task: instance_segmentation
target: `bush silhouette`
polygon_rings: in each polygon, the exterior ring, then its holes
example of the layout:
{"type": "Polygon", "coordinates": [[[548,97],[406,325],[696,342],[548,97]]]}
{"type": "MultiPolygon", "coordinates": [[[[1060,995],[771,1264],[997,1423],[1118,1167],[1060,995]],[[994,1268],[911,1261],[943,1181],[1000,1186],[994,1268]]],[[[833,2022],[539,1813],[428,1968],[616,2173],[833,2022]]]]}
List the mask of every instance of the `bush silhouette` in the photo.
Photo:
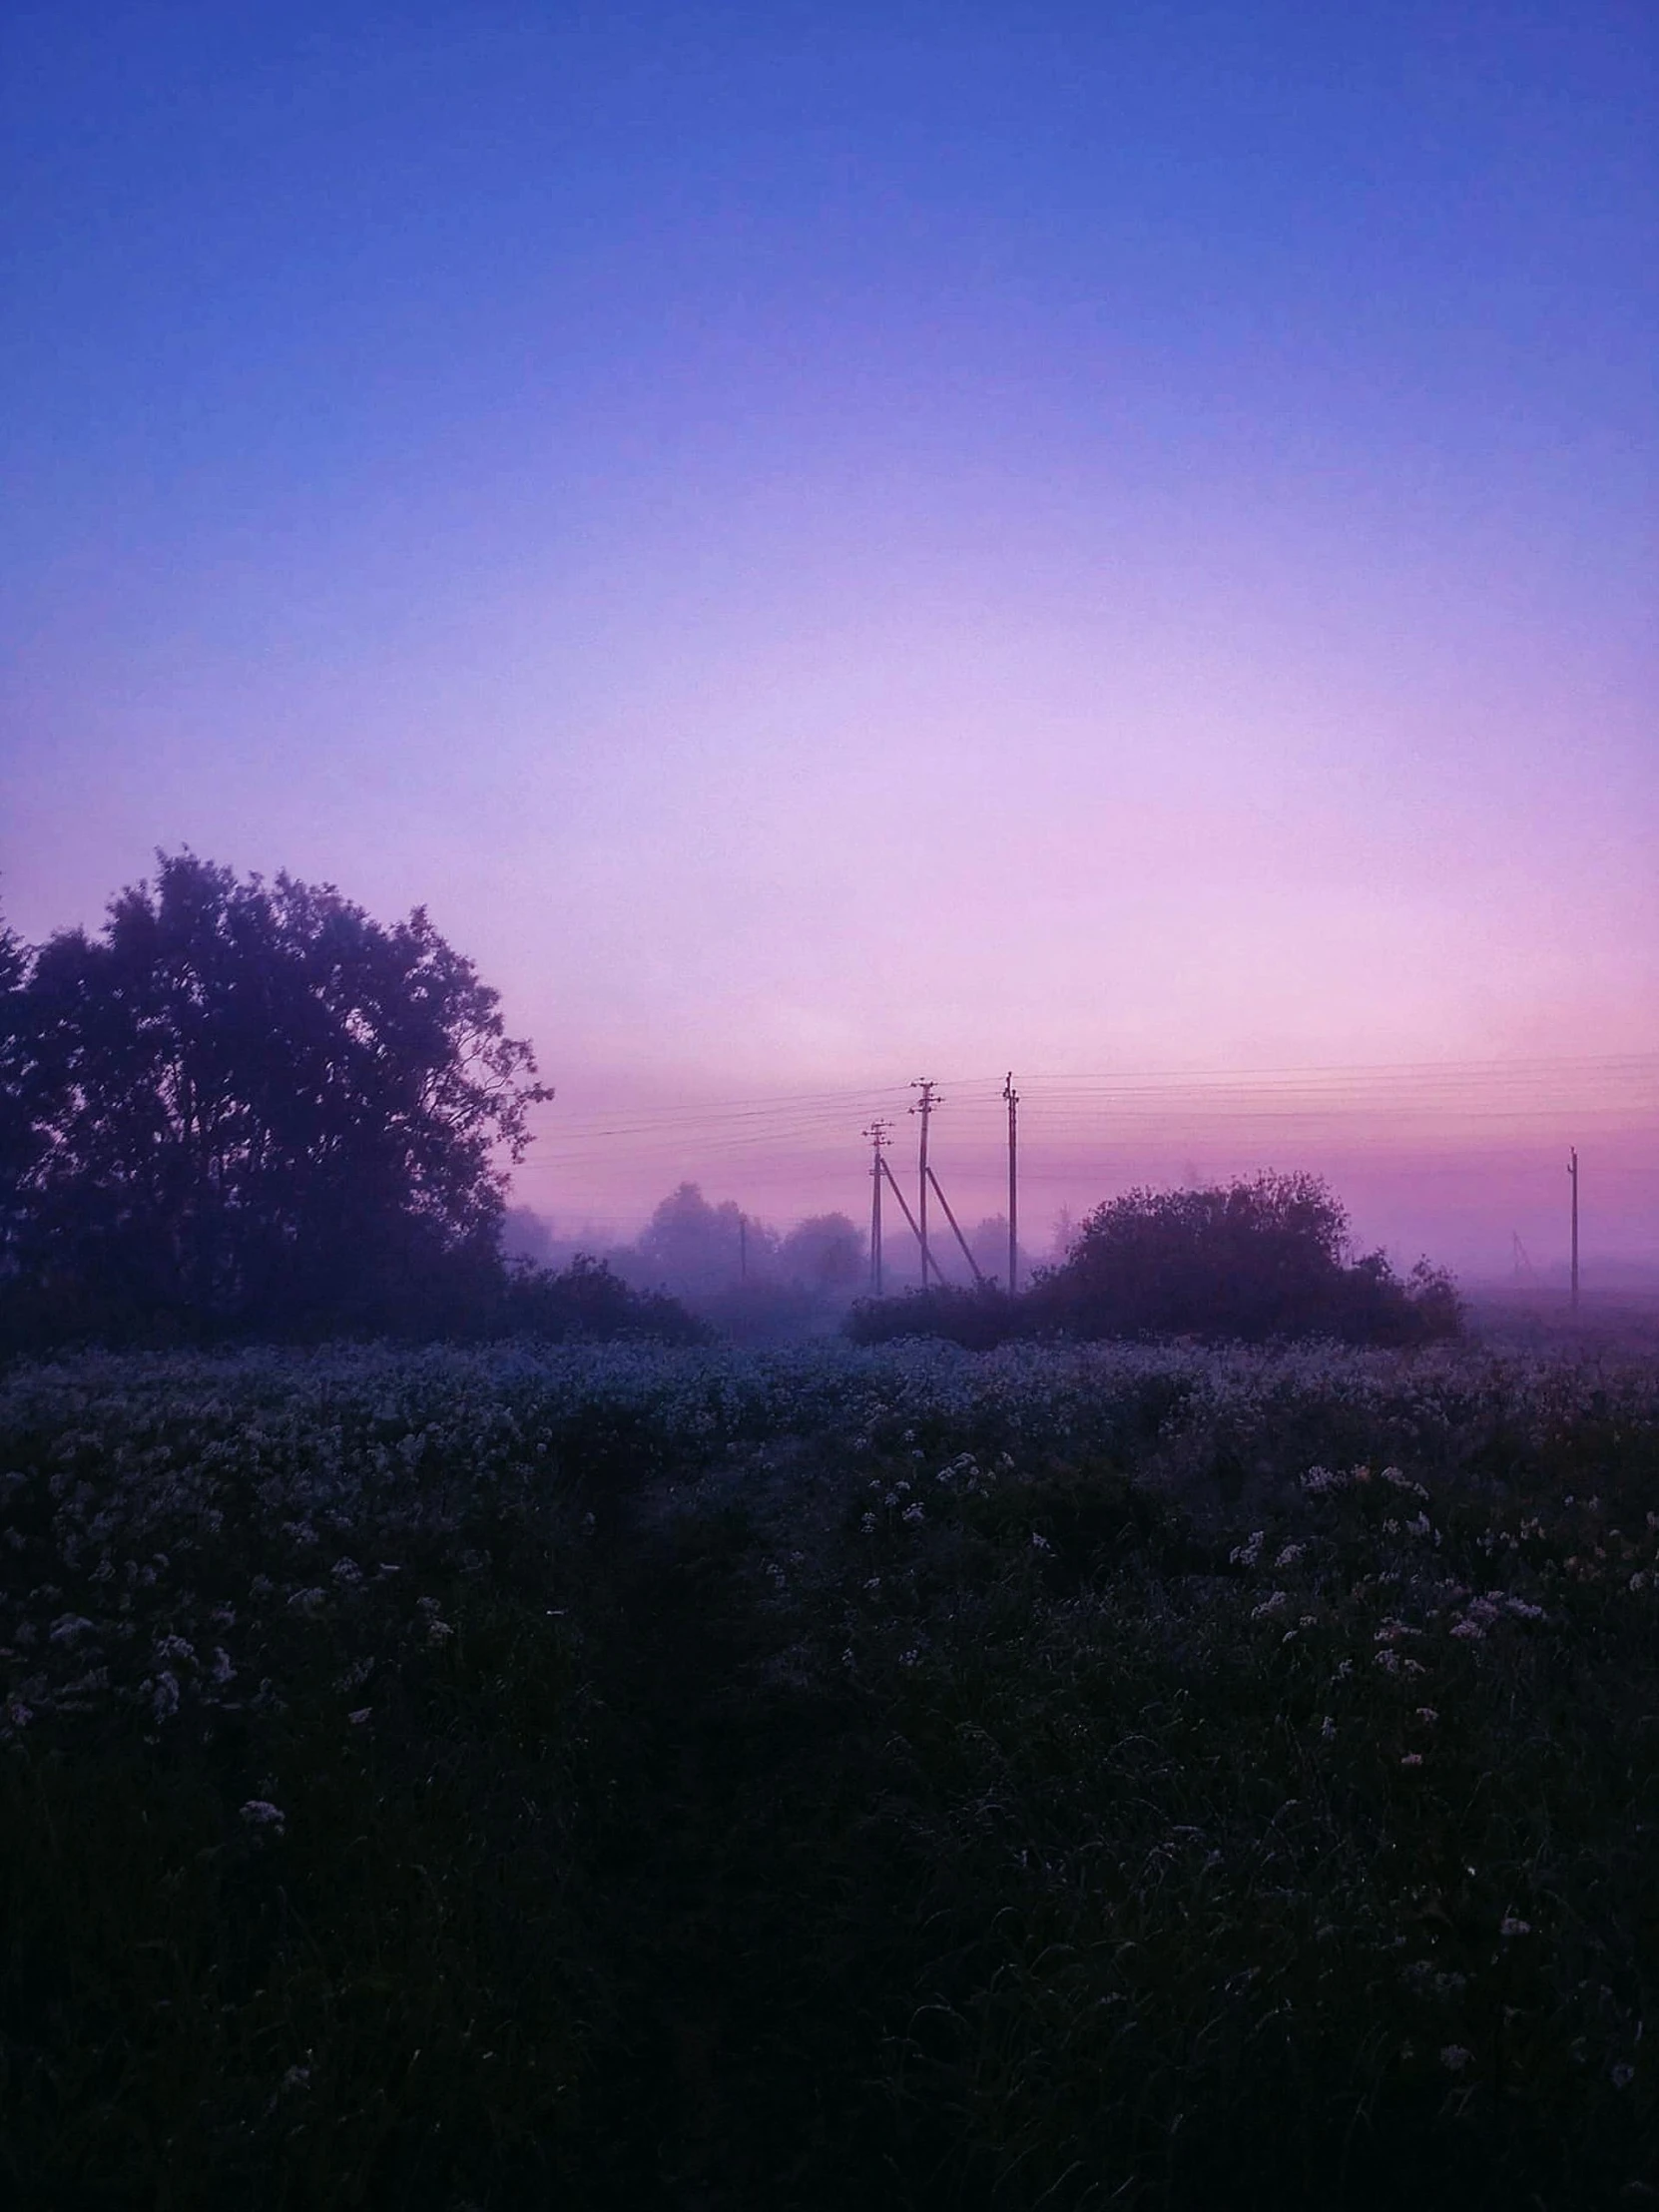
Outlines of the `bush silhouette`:
{"type": "Polygon", "coordinates": [[[1350,1259],[1352,1242],[1347,1212],[1325,1183],[1315,1176],[1265,1174],[1224,1187],[1164,1192],[1138,1189],[1101,1206],[1085,1220],[1064,1262],[1039,1276],[1026,1302],[1027,1325],[1083,1338],[1189,1334],[1240,1341],[1318,1335],[1352,1343],[1412,1345],[1461,1333],[1461,1309],[1449,1277],[1421,1262],[1403,1282],[1381,1251],[1350,1259]]]}

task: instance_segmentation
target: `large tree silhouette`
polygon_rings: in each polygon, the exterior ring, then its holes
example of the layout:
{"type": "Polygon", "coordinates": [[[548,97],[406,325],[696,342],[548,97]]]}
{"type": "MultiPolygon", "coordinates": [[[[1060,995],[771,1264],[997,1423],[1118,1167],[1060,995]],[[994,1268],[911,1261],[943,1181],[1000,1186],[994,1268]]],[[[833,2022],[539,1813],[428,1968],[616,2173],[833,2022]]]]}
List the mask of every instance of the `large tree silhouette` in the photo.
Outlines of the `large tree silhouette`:
{"type": "Polygon", "coordinates": [[[8,1244],[12,1278],[47,1311],[93,1328],[397,1326],[439,1309],[466,1272],[493,1269],[508,1162],[523,1155],[529,1106],[545,1097],[528,1044],[505,1036],[496,996],[417,908],[404,922],[382,927],[330,885],[245,878],[186,852],[158,855],[158,873],[113,900],[102,933],[60,932],[0,986],[6,1028],[0,1074],[10,1104],[8,1244]]]}

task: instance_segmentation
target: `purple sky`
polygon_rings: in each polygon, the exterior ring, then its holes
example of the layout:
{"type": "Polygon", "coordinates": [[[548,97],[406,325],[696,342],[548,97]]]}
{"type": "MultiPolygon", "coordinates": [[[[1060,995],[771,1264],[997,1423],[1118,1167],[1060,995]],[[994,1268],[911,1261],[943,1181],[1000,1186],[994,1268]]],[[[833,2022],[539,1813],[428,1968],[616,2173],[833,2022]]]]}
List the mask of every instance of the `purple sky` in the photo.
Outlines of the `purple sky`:
{"type": "Polygon", "coordinates": [[[1585,1151],[1587,1248],[1659,1257],[1659,827],[1654,540],[1659,32],[1647,7],[1625,4],[953,6],[104,6],[10,8],[0,58],[8,328],[3,359],[4,909],[27,936],[86,920],[163,845],[329,880],[384,916],[420,901],[494,983],[560,1092],[521,1194],[562,1221],[630,1221],[684,1174],[771,1217],[863,1200],[861,1122],[926,1072],[953,1090],[937,1139],[969,1211],[995,1203],[1001,1070],[1022,1082],[1033,1232],[1126,1184],[1270,1165],[1331,1171],[1369,1237],[1503,1271],[1516,1229],[1542,1265],[1563,1248],[1565,1144],[1585,1151]]]}

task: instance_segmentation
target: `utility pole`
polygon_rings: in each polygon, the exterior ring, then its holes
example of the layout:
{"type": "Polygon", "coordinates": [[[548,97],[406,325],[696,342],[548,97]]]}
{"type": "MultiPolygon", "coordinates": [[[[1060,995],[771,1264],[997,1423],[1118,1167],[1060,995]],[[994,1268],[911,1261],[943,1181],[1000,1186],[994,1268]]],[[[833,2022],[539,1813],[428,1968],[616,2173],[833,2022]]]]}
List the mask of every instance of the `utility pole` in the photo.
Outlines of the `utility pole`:
{"type": "Polygon", "coordinates": [[[878,1298],[882,1295],[883,1273],[881,1202],[884,1163],[881,1154],[890,1141],[887,1134],[890,1122],[877,1118],[861,1134],[872,1142],[872,1163],[870,1171],[872,1185],[869,1251],[870,1288],[872,1295],[878,1298]]]}
{"type": "Polygon", "coordinates": [[[927,1236],[928,1152],[929,1117],[936,1105],[943,1103],[935,1096],[935,1087],[931,1079],[918,1079],[910,1085],[920,1093],[917,1103],[908,1110],[919,1117],[919,1154],[918,1158],[919,1216],[918,1240],[920,1249],[921,1287],[926,1290],[932,1265],[927,1236]]]}
{"type": "Polygon", "coordinates": [[[1568,1170],[1570,1185],[1570,1309],[1576,1314],[1579,1307],[1579,1166],[1576,1148],[1571,1148],[1568,1170]]]}
{"type": "Polygon", "coordinates": [[[1010,1299],[1017,1293],[1017,1115],[1018,1097],[1010,1070],[1005,1080],[1003,1096],[1007,1106],[1008,1182],[1008,1263],[1007,1286],[1010,1299]]]}
{"type": "Polygon", "coordinates": [[[746,1285],[748,1278],[747,1247],[747,1216],[740,1212],[739,1219],[740,1266],[740,1282],[746,1285]]]}

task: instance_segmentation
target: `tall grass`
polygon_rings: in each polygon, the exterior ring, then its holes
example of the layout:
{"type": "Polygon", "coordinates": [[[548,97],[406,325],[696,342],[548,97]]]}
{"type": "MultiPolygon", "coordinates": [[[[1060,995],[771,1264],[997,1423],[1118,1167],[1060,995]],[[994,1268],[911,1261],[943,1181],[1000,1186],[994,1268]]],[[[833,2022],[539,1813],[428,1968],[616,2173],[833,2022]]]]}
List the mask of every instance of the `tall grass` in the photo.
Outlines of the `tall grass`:
{"type": "Polygon", "coordinates": [[[1659,1972],[1659,1382],[1651,1367],[1343,1353],[821,1347],[783,1356],[560,1350],[77,1363],[15,1373],[0,1395],[0,1638],[8,1684],[0,1757],[0,2178],[27,2205],[797,2206],[1600,2205],[1659,2193],[1651,2018],[1659,1972]]]}

